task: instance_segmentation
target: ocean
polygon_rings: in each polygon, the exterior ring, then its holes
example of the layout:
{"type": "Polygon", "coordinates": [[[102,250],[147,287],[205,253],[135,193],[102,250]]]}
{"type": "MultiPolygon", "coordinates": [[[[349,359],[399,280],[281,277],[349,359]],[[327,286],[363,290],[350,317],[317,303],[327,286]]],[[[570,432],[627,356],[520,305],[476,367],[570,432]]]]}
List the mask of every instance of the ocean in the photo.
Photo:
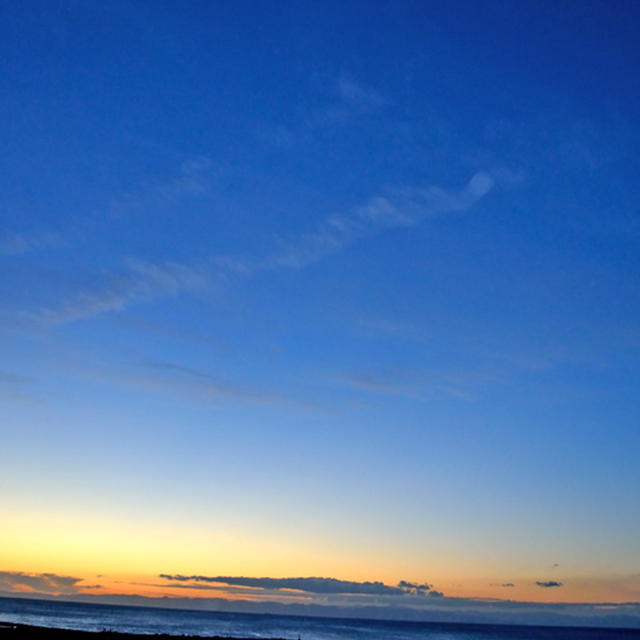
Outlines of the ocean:
{"type": "Polygon", "coordinates": [[[438,623],[409,622],[232,613],[90,604],[0,597],[0,621],[13,622],[42,626],[93,631],[107,630],[145,634],[163,633],[179,635],[221,636],[251,638],[283,638],[290,640],[398,640],[640,640],[640,630],[617,629],[438,623]]]}

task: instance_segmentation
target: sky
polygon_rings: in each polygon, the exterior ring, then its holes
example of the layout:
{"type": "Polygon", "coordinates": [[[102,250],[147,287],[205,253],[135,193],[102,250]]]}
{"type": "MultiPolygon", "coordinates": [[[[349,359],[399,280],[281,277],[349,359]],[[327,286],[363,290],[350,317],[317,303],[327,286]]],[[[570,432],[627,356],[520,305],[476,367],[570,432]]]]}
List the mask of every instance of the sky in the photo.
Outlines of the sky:
{"type": "Polygon", "coordinates": [[[303,607],[298,611],[365,611],[375,616],[506,620],[516,606],[520,622],[545,622],[558,613],[591,623],[616,614],[618,622],[640,626],[640,158],[640,88],[639,5],[634,2],[196,2],[10,2],[0,7],[0,512],[0,592],[19,595],[169,603],[201,607],[303,607]]]}

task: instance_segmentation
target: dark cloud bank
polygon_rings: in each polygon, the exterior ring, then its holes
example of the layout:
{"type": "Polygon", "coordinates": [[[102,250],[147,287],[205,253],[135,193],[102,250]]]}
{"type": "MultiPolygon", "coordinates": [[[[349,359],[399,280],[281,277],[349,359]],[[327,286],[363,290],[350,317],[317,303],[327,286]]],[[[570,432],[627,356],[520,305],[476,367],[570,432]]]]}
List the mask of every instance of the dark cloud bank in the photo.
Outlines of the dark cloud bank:
{"type": "Polygon", "coordinates": [[[426,583],[421,584],[401,580],[397,586],[389,586],[379,581],[371,582],[367,581],[363,582],[347,581],[333,578],[311,577],[300,577],[288,578],[212,576],[194,575],[188,576],[180,574],[159,574],[159,577],[168,581],[224,584],[224,585],[276,590],[293,590],[313,594],[363,595],[376,596],[387,596],[428,595],[434,597],[443,596],[440,592],[432,591],[432,586],[426,583]]]}
{"type": "Polygon", "coordinates": [[[217,583],[238,589],[263,589],[266,597],[258,601],[236,600],[213,597],[183,597],[167,596],[153,597],[119,594],[99,594],[99,585],[81,585],[82,579],[48,573],[30,574],[19,572],[0,572],[0,597],[20,597],[102,604],[172,608],[191,610],[332,617],[406,620],[410,621],[509,624],[559,625],[640,628],[640,602],[614,603],[537,603],[495,599],[456,598],[446,597],[426,583],[402,581],[395,587],[378,582],[356,582],[325,578],[258,578],[219,576],[192,576],[161,574],[163,579],[185,586],[189,583],[201,586],[217,583]],[[312,597],[312,602],[279,602],[267,599],[279,593],[284,595],[292,590],[300,591],[312,597]],[[31,593],[19,593],[20,587],[32,589],[31,593]]]}
{"type": "Polygon", "coordinates": [[[82,579],[69,576],[62,576],[52,573],[47,573],[33,574],[21,572],[0,571],[0,590],[9,591],[24,589],[32,590],[39,593],[49,593],[53,594],[62,593],[75,593],[79,588],[78,583],[82,582],[82,579]]]}

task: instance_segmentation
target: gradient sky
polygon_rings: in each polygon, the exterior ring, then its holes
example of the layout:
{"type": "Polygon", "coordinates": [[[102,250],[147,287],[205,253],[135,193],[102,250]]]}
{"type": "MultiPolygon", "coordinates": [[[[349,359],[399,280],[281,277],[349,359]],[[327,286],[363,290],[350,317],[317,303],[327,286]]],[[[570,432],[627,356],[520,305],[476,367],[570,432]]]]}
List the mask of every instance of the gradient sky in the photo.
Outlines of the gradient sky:
{"type": "Polygon", "coordinates": [[[0,11],[0,185],[0,510],[0,563],[6,591],[75,592],[80,579],[109,593],[199,595],[205,583],[159,579],[158,574],[219,577],[329,577],[347,581],[416,582],[453,598],[505,598],[535,602],[627,602],[640,600],[640,212],[640,88],[639,5],[634,2],[56,2],[4,2],[0,11]],[[64,587],[42,588],[42,573],[78,579],[64,587]]]}

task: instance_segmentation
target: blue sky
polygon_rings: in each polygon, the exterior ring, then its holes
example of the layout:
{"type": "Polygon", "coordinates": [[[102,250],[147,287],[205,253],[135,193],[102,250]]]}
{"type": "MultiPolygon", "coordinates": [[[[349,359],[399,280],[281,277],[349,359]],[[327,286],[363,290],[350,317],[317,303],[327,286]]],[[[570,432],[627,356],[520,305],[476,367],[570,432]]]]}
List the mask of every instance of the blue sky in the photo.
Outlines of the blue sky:
{"type": "MultiPolygon", "coordinates": [[[[246,531],[249,548],[270,539],[300,550],[297,565],[243,566],[239,549],[199,566],[141,566],[140,571],[221,575],[332,576],[347,580],[428,580],[447,595],[504,597],[491,583],[527,583],[513,598],[626,601],[639,600],[639,316],[638,119],[640,107],[638,8],[633,2],[547,3],[282,3],[7,2],[1,10],[2,57],[0,235],[0,387],[3,502],[28,521],[57,506],[59,514],[152,531],[170,517],[225,537],[246,531]],[[563,591],[534,586],[558,575],[563,591]]],[[[65,571],[42,553],[34,545],[0,558],[11,571],[65,571]]],[[[89,552],[72,571],[107,572],[89,552]]]]}

